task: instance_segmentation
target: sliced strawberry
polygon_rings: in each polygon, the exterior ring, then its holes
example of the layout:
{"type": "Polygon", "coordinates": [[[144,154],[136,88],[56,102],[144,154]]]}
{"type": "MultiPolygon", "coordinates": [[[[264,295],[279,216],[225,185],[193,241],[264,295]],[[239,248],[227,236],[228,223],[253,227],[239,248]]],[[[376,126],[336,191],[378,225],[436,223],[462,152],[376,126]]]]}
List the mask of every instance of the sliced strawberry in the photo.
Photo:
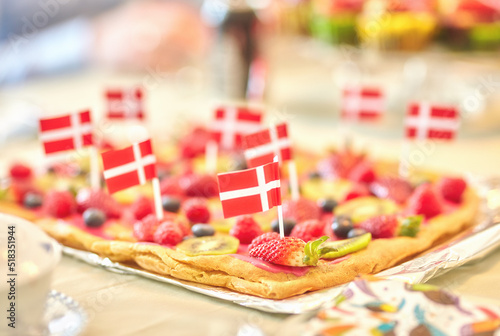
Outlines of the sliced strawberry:
{"type": "Polygon", "coordinates": [[[92,189],[86,188],[79,191],[76,197],[77,208],[78,212],[83,213],[86,209],[91,208],[96,208],[106,213],[107,218],[117,218],[121,217],[122,211],[122,207],[111,195],[100,189],[92,189]]]}
{"type": "Polygon", "coordinates": [[[242,216],[237,218],[235,225],[232,227],[229,233],[231,235],[239,240],[241,244],[250,244],[254,238],[260,236],[263,232],[259,224],[254,220],[252,216],[242,216]]]}
{"type": "Polygon", "coordinates": [[[322,212],[317,203],[311,200],[304,198],[300,198],[297,200],[288,200],[283,202],[283,214],[284,218],[289,218],[293,219],[298,223],[302,222],[309,219],[319,219],[322,212]]]}
{"type": "Polygon", "coordinates": [[[413,189],[410,183],[403,179],[396,177],[382,177],[370,184],[370,189],[373,194],[379,198],[390,199],[397,203],[402,204],[406,202],[412,193],[413,189]]]}
{"type": "Polygon", "coordinates": [[[463,194],[467,186],[467,184],[464,179],[458,178],[444,177],[439,181],[437,185],[437,189],[443,198],[448,201],[456,203],[460,203],[462,199],[463,194]]]}
{"type": "Polygon", "coordinates": [[[191,197],[204,197],[208,198],[217,196],[219,192],[218,183],[215,176],[204,174],[205,175],[193,174],[184,177],[180,179],[179,183],[181,188],[186,196],[191,197]]]}
{"type": "Polygon", "coordinates": [[[431,184],[423,184],[416,188],[412,195],[410,197],[408,201],[408,210],[409,214],[419,214],[423,215],[428,219],[440,214],[442,211],[442,204],[439,196],[431,184]]]}
{"type": "Polygon", "coordinates": [[[44,211],[51,216],[59,218],[63,218],[68,216],[74,213],[76,206],[73,196],[70,191],[61,191],[53,190],[48,192],[45,196],[43,203],[44,211]]]}
{"type": "Polygon", "coordinates": [[[290,236],[295,237],[301,239],[306,242],[317,239],[324,235],[325,225],[323,221],[312,219],[313,220],[308,220],[300,223],[295,226],[292,230],[290,236]]]}
{"type": "Polygon", "coordinates": [[[396,215],[380,215],[369,219],[359,224],[357,227],[363,229],[367,232],[371,233],[373,238],[391,238],[395,236],[396,230],[398,226],[398,221],[396,215]]]}

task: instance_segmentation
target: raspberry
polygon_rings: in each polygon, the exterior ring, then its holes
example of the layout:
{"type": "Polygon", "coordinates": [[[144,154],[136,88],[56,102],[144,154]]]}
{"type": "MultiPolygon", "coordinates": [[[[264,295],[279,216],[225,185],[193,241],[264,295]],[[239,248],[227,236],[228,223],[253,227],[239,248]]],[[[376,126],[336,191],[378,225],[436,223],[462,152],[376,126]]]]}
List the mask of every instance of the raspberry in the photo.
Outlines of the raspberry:
{"type": "Polygon", "coordinates": [[[183,177],[180,181],[180,185],[186,196],[191,197],[204,197],[208,198],[217,196],[219,191],[218,187],[218,183],[215,177],[210,175],[203,175],[194,174],[183,177]]]}
{"type": "Polygon", "coordinates": [[[135,218],[135,219],[140,220],[146,216],[153,213],[154,210],[152,201],[146,197],[142,196],[141,196],[131,205],[130,209],[135,218]]]}
{"type": "Polygon", "coordinates": [[[182,207],[186,216],[191,223],[208,223],[210,219],[210,213],[205,199],[201,198],[192,198],[187,200],[183,203],[182,207]]]}
{"type": "Polygon", "coordinates": [[[353,187],[347,194],[344,199],[344,201],[348,201],[359,197],[363,197],[371,195],[369,190],[365,185],[361,184],[357,184],[353,186],[353,187]]]}
{"type": "Polygon", "coordinates": [[[179,179],[174,177],[166,177],[161,181],[160,185],[160,189],[161,195],[178,196],[183,196],[184,194],[182,189],[179,184],[179,179]]]}
{"type": "Polygon", "coordinates": [[[396,177],[383,177],[370,184],[370,190],[373,194],[379,198],[390,199],[397,203],[401,204],[405,203],[412,193],[413,189],[410,183],[403,179],[396,177]]]}
{"type": "Polygon", "coordinates": [[[112,196],[100,189],[90,189],[86,188],[79,191],[76,197],[77,208],[78,212],[83,213],[86,209],[91,208],[95,208],[105,212],[108,219],[113,218],[117,218],[121,217],[122,212],[122,208],[120,205],[112,196]]]}
{"type": "Polygon", "coordinates": [[[254,238],[260,236],[263,232],[259,224],[254,220],[252,216],[240,216],[236,221],[235,225],[231,229],[229,233],[236,238],[239,239],[241,244],[250,244],[254,238]]]}
{"type": "Polygon", "coordinates": [[[212,135],[209,131],[204,128],[200,127],[195,127],[192,132],[179,141],[179,146],[182,158],[193,158],[200,155],[204,154],[206,145],[206,143],[212,139],[212,135]]]}
{"type": "Polygon", "coordinates": [[[359,164],[355,166],[349,174],[348,178],[352,181],[359,183],[363,183],[367,184],[371,183],[376,179],[376,175],[373,167],[372,164],[363,161],[359,164]]]}
{"type": "Polygon", "coordinates": [[[153,236],[155,244],[156,243],[164,245],[176,245],[182,241],[183,235],[180,228],[177,223],[170,221],[166,221],[159,225],[153,236]]]}
{"type": "Polygon", "coordinates": [[[27,179],[32,177],[32,169],[28,166],[21,163],[14,163],[10,168],[10,177],[13,179],[18,180],[22,180],[27,179]]]}
{"type": "Polygon", "coordinates": [[[460,203],[462,199],[462,196],[467,186],[466,182],[462,178],[458,178],[444,177],[438,182],[437,187],[438,191],[445,200],[456,203],[460,203]]]}
{"type": "Polygon", "coordinates": [[[410,197],[408,201],[408,210],[410,214],[419,214],[424,215],[428,219],[434,217],[442,212],[442,205],[439,196],[434,189],[431,184],[423,184],[416,188],[412,195],[410,197]]]}
{"type": "Polygon", "coordinates": [[[298,223],[310,219],[319,219],[321,215],[321,210],[318,205],[314,201],[303,198],[296,200],[290,200],[283,202],[283,214],[284,218],[289,218],[294,219],[298,223]]]}
{"type": "Polygon", "coordinates": [[[60,218],[66,217],[74,213],[76,207],[74,199],[72,194],[68,191],[60,191],[52,190],[47,193],[44,200],[44,211],[50,215],[55,217],[60,218]]]}
{"type": "Polygon", "coordinates": [[[280,239],[280,234],[276,232],[267,232],[260,235],[253,239],[248,247],[248,250],[252,249],[252,248],[269,241],[277,239],[280,239]]]}
{"type": "Polygon", "coordinates": [[[308,220],[298,224],[294,227],[290,235],[292,237],[300,238],[305,242],[311,241],[316,239],[324,235],[325,230],[325,226],[323,221],[313,219],[312,220],[308,220]]]}
{"type": "Polygon", "coordinates": [[[373,238],[389,238],[393,237],[395,233],[398,226],[398,221],[396,215],[378,215],[380,216],[373,217],[359,224],[357,227],[365,230],[371,233],[373,238]]]}
{"type": "Polygon", "coordinates": [[[155,216],[151,214],[146,216],[141,220],[134,223],[133,230],[133,234],[135,238],[139,241],[146,242],[154,242],[154,233],[158,225],[158,222],[155,216]]]}

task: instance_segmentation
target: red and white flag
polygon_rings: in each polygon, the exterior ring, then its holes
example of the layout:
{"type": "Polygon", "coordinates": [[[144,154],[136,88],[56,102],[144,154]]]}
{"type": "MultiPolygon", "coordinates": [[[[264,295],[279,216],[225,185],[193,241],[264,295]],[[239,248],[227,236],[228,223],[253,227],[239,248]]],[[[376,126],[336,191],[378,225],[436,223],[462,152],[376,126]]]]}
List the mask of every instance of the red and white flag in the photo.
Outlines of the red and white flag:
{"type": "Polygon", "coordinates": [[[273,162],[273,157],[278,156],[281,162],[285,162],[292,159],[292,153],[291,142],[288,136],[287,123],[283,123],[267,129],[262,130],[258,132],[247,135],[243,137],[243,146],[245,150],[244,154],[247,162],[248,167],[254,167],[273,162]]]}
{"type": "Polygon", "coordinates": [[[222,204],[223,212],[225,218],[266,211],[275,206],[281,205],[281,192],[280,187],[279,162],[273,162],[268,164],[245,170],[218,174],[220,198],[222,204]]]}
{"type": "Polygon", "coordinates": [[[261,128],[262,114],[261,112],[244,107],[220,107],[215,110],[215,116],[211,126],[211,128],[214,138],[222,148],[229,149],[240,148],[242,143],[243,136],[257,131],[261,128]]]}
{"type": "Polygon", "coordinates": [[[121,89],[110,89],[106,91],[107,107],[107,119],[136,119],[143,120],[145,115],[144,113],[143,100],[143,90],[139,87],[133,87],[135,88],[121,89]]]}
{"type": "Polygon", "coordinates": [[[74,150],[93,145],[93,128],[91,120],[90,111],[87,110],[82,112],[56,117],[40,119],[39,123],[40,129],[40,138],[43,144],[45,152],[47,155],[69,150],[74,150]]]}
{"type": "Polygon", "coordinates": [[[413,103],[409,105],[405,123],[405,128],[406,138],[423,140],[428,139],[432,139],[453,140],[459,127],[459,114],[455,107],[437,106],[432,106],[426,103],[413,103]]]}
{"type": "Polygon", "coordinates": [[[151,139],[140,143],[134,143],[133,145],[123,149],[110,151],[102,153],[104,176],[109,192],[112,193],[137,185],[141,185],[157,176],[156,171],[156,158],[152,150],[151,139]]]}
{"type": "Polygon", "coordinates": [[[377,88],[371,88],[367,87],[355,88],[344,88],[341,112],[342,119],[349,121],[374,121],[379,119],[383,115],[385,108],[385,101],[384,96],[381,90],[377,88]]]}

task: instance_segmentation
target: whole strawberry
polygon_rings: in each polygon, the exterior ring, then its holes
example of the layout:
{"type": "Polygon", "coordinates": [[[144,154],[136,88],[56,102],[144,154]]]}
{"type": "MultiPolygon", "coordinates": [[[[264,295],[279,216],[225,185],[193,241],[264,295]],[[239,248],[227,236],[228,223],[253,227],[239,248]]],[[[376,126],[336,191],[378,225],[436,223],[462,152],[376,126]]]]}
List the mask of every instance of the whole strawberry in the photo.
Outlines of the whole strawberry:
{"type": "Polygon", "coordinates": [[[181,230],[177,223],[170,221],[166,221],[159,225],[154,233],[153,237],[155,243],[163,245],[172,245],[174,246],[181,242],[183,238],[183,235],[181,230]]]}
{"type": "Polygon", "coordinates": [[[467,185],[464,179],[458,178],[444,177],[439,181],[437,185],[437,189],[443,198],[448,201],[456,203],[460,203],[462,201],[462,197],[467,185]]]}
{"type": "Polygon", "coordinates": [[[203,174],[205,175],[196,174],[192,174],[182,178],[180,181],[180,185],[186,196],[191,197],[204,197],[208,198],[217,196],[219,191],[218,187],[218,183],[215,177],[211,175],[203,174]]]}
{"type": "Polygon", "coordinates": [[[321,210],[315,201],[304,198],[300,198],[297,200],[289,200],[283,202],[283,214],[284,218],[289,218],[293,219],[298,223],[302,222],[309,219],[319,219],[321,216],[321,210]]]}
{"type": "Polygon", "coordinates": [[[139,241],[144,242],[154,242],[154,234],[158,226],[158,222],[155,215],[150,214],[146,216],[141,220],[136,221],[133,226],[133,234],[135,238],[139,241]]]}
{"type": "Polygon", "coordinates": [[[241,244],[250,244],[254,238],[260,236],[263,232],[259,224],[254,220],[252,216],[242,216],[237,218],[235,225],[232,227],[229,233],[240,241],[241,244]]]}
{"type": "Polygon", "coordinates": [[[319,247],[328,237],[324,236],[317,240],[307,243],[298,238],[292,237],[286,237],[269,241],[253,247],[249,251],[249,256],[256,258],[272,263],[280,265],[300,267],[309,266],[315,266],[321,256],[319,247]]]}
{"type": "Polygon", "coordinates": [[[408,201],[408,212],[411,214],[419,215],[424,215],[428,219],[440,214],[442,211],[442,204],[439,196],[431,184],[427,183],[428,184],[423,184],[416,188],[412,195],[410,197],[408,201]]]}
{"type": "Polygon", "coordinates": [[[86,188],[79,191],[76,197],[77,208],[78,212],[83,213],[86,209],[91,208],[95,208],[105,212],[107,218],[119,218],[122,213],[122,208],[118,202],[109,194],[100,189],[92,189],[86,188]]]}
{"type": "Polygon", "coordinates": [[[210,212],[206,200],[203,198],[192,198],[187,200],[182,204],[182,208],[186,216],[191,223],[208,223],[210,219],[210,212]]]}
{"type": "Polygon", "coordinates": [[[61,218],[69,216],[75,212],[76,207],[74,199],[72,194],[68,191],[62,191],[52,190],[47,193],[43,202],[44,206],[44,211],[48,214],[54,217],[61,218]]]}
{"type": "Polygon", "coordinates": [[[371,233],[373,238],[392,238],[395,234],[398,227],[398,218],[394,215],[378,215],[380,216],[373,217],[359,224],[357,227],[363,229],[367,232],[371,233]]]}
{"type": "Polygon", "coordinates": [[[272,240],[279,239],[280,239],[280,234],[276,232],[267,232],[260,235],[253,239],[248,247],[248,250],[252,249],[252,248],[272,240]]]}
{"type": "Polygon", "coordinates": [[[152,200],[146,197],[142,196],[139,197],[139,198],[134,201],[130,207],[130,210],[135,218],[139,220],[150,214],[154,212],[152,200]]]}
{"type": "Polygon", "coordinates": [[[315,219],[311,219],[300,223],[296,225],[292,230],[290,234],[291,237],[295,237],[301,239],[306,242],[317,239],[324,235],[325,226],[324,222],[315,219]]]}

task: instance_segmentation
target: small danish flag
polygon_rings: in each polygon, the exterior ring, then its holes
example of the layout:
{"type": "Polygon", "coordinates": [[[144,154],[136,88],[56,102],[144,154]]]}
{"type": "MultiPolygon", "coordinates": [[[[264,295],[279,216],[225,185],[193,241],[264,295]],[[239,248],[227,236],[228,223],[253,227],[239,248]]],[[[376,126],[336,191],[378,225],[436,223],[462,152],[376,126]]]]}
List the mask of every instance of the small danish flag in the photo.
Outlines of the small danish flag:
{"type": "Polygon", "coordinates": [[[363,88],[344,88],[341,112],[342,119],[350,121],[356,120],[367,121],[374,121],[379,119],[383,115],[385,108],[385,101],[384,96],[381,90],[377,88],[361,87],[363,88]]]}
{"type": "Polygon", "coordinates": [[[225,218],[241,215],[266,211],[275,206],[281,205],[281,195],[279,169],[279,162],[273,162],[258,167],[240,171],[218,174],[220,197],[225,218]]]}
{"type": "Polygon", "coordinates": [[[406,138],[411,139],[417,139],[421,140],[428,139],[432,139],[453,140],[459,127],[459,114],[455,107],[449,106],[432,106],[427,103],[413,103],[409,105],[405,123],[406,138]]]}
{"type": "Polygon", "coordinates": [[[140,143],[134,143],[133,145],[123,149],[110,151],[102,153],[103,166],[104,170],[104,176],[109,192],[112,193],[137,185],[141,185],[157,176],[156,171],[156,158],[152,150],[151,139],[140,143]]]}
{"type": "Polygon", "coordinates": [[[244,153],[248,167],[254,167],[273,162],[273,158],[277,155],[280,159],[280,162],[285,162],[292,159],[292,153],[291,142],[288,136],[287,123],[283,123],[267,129],[262,130],[258,132],[247,135],[243,137],[243,146],[245,149],[244,153]]]}
{"type": "Polygon", "coordinates": [[[123,89],[110,89],[106,91],[107,105],[107,119],[137,119],[141,120],[144,119],[143,96],[142,88],[138,87],[123,89]]]}
{"type": "Polygon", "coordinates": [[[243,107],[220,107],[215,110],[215,117],[212,123],[211,128],[214,138],[223,149],[233,149],[241,147],[242,139],[243,136],[257,131],[261,128],[262,113],[259,111],[253,110],[243,107]]]}
{"type": "Polygon", "coordinates": [[[82,112],[56,117],[40,119],[39,123],[40,129],[40,138],[43,144],[45,153],[48,155],[63,151],[80,149],[84,147],[93,145],[93,128],[91,120],[90,111],[88,110],[82,112]]]}

